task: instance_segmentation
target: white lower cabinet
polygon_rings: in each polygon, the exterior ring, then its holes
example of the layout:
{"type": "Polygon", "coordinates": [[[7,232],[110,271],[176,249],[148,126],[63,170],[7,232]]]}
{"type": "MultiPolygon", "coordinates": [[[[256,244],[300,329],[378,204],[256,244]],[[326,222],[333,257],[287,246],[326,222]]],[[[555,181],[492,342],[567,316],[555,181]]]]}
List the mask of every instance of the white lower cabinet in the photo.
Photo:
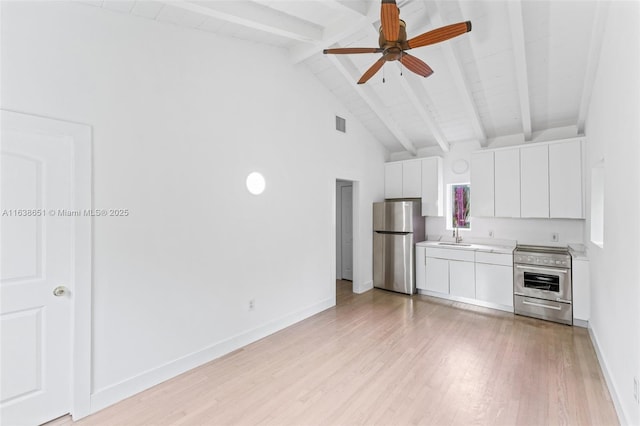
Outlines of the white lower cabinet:
{"type": "Polygon", "coordinates": [[[431,291],[440,293],[449,294],[449,261],[445,259],[426,257],[425,268],[426,268],[425,279],[425,289],[431,291]]]}
{"type": "Polygon", "coordinates": [[[425,276],[426,270],[425,266],[426,256],[425,257],[426,247],[417,245],[415,247],[415,272],[416,288],[420,290],[426,290],[426,278],[425,276]]]}
{"type": "MultiPolygon", "coordinates": [[[[451,295],[470,298],[473,298],[475,293],[474,272],[474,251],[444,249],[440,248],[426,248],[425,253],[425,273],[424,271],[425,281],[424,290],[440,293],[446,295],[451,295]]],[[[416,275],[421,274],[416,271],[416,275]]]]}
{"type": "Polygon", "coordinates": [[[468,298],[476,298],[475,272],[474,263],[466,261],[457,261],[451,260],[449,263],[449,292],[452,296],[456,296],[468,298]]]}
{"type": "Polygon", "coordinates": [[[475,273],[476,271],[476,298],[482,301],[508,308],[513,309],[513,258],[512,254],[502,254],[478,252],[476,255],[475,273]]]}
{"type": "Polygon", "coordinates": [[[493,253],[478,251],[455,249],[448,249],[420,246],[416,246],[416,287],[430,295],[451,299],[464,298],[469,303],[475,303],[479,305],[507,311],[513,311],[513,256],[509,253],[493,253]]]}
{"type": "Polygon", "coordinates": [[[483,301],[513,308],[513,268],[505,266],[479,263],[476,263],[476,298],[483,301]]]}
{"type": "Polygon", "coordinates": [[[576,325],[575,321],[579,320],[585,323],[577,324],[585,327],[590,317],[590,281],[589,264],[588,260],[580,260],[574,259],[572,263],[573,311],[574,325],[576,325]]]}

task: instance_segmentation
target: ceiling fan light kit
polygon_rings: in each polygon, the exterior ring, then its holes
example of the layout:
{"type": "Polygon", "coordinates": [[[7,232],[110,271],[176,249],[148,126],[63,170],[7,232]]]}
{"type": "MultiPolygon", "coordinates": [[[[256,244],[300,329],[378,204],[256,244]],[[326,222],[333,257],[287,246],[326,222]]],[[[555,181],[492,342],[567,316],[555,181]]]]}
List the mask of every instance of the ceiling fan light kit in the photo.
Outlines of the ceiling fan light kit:
{"type": "Polygon", "coordinates": [[[333,48],[324,50],[323,54],[350,54],[373,53],[382,53],[381,57],[363,74],[357,84],[362,84],[368,81],[387,62],[398,60],[405,67],[411,71],[423,77],[429,77],[434,71],[422,60],[405,52],[414,48],[421,47],[445,41],[471,31],[472,27],[470,20],[441,27],[427,32],[407,40],[406,23],[399,18],[399,10],[395,0],[382,0],[381,9],[381,24],[379,40],[379,48],[333,48]]]}

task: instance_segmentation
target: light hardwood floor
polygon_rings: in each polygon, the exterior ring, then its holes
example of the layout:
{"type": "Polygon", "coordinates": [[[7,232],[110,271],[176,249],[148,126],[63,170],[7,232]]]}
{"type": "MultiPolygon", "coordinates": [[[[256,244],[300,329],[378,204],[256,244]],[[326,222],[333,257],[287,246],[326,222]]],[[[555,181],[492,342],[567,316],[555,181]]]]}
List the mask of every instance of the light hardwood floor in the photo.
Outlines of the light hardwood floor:
{"type": "MultiPolygon", "coordinates": [[[[356,424],[407,425],[491,425],[616,425],[618,421],[593,348],[586,330],[423,296],[407,296],[376,290],[360,295],[351,294],[351,282],[338,281],[337,286],[337,306],[268,337],[139,394],[77,422],[83,425],[349,425],[356,424]]],[[[72,423],[68,415],[50,424],[60,426],[72,423]]]]}

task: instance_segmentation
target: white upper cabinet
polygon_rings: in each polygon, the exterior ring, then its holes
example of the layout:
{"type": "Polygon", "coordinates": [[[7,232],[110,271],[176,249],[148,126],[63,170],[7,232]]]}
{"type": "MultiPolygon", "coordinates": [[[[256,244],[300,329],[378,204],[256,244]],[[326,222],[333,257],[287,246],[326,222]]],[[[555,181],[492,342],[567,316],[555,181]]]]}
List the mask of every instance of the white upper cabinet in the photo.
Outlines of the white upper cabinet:
{"type": "Polygon", "coordinates": [[[385,198],[389,199],[400,198],[420,198],[421,194],[422,173],[420,160],[411,160],[385,164],[385,198]]]}
{"type": "Polygon", "coordinates": [[[402,198],[421,198],[422,175],[421,160],[411,160],[402,162],[402,185],[403,183],[402,192],[402,198]]]}
{"type": "Polygon", "coordinates": [[[549,218],[549,158],[547,145],[524,147],[520,149],[521,205],[521,217],[526,218],[549,218]]]}
{"type": "Polygon", "coordinates": [[[582,157],[583,143],[582,139],[570,139],[561,141],[531,144],[526,146],[477,151],[471,154],[471,215],[478,217],[566,218],[577,219],[584,219],[583,176],[582,169],[583,161],[582,157]]]}
{"type": "Polygon", "coordinates": [[[442,160],[439,156],[421,159],[422,179],[422,188],[421,192],[422,206],[422,216],[443,216],[443,198],[442,167],[442,160]]]}
{"type": "Polygon", "coordinates": [[[470,203],[471,209],[471,216],[478,217],[492,217],[495,215],[494,208],[495,199],[494,194],[494,151],[478,151],[471,154],[471,168],[470,172],[471,188],[471,199],[470,203]]]}
{"type": "Polygon", "coordinates": [[[582,172],[582,140],[572,140],[549,145],[549,198],[550,216],[556,218],[584,218],[583,197],[582,183],[583,179],[582,172]]]}
{"type": "MultiPolygon", "coordinates": [[[[494,151],[495,179],[495,217],[520,217],[520,150],[516,148],[494,151]]],[[[475,207],[471,205],[472,212],[475,207]]],[[[472,186],[472,193],[474,191],[472,186]]]]}
{"type": "Polygon", "coordinates": [[[429,157],[425,158],[387,163],[385,165],[385,199],[413,198],[422,198],[422,216],[443,216],[443,199],[442,157],[429,157]]]}
{"type": "Polygon", "coordinates": [[[401,162],[397,162],[393,163],[385,163],[385,198],[402,198],[403,186],[403,166],[401,162]]]}

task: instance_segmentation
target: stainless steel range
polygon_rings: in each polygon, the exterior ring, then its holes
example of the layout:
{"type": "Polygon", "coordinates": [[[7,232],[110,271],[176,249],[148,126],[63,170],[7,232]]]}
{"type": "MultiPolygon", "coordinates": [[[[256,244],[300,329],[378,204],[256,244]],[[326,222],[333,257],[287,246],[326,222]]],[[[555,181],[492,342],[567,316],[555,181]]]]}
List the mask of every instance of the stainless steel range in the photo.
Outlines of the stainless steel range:
{"type": "Polygon", "coordinates": [[[539,246],[519,245],[514,252],[514,310],[516,314],[572,325],[572,287],[571,256],[567,248],[539,246]]]}

